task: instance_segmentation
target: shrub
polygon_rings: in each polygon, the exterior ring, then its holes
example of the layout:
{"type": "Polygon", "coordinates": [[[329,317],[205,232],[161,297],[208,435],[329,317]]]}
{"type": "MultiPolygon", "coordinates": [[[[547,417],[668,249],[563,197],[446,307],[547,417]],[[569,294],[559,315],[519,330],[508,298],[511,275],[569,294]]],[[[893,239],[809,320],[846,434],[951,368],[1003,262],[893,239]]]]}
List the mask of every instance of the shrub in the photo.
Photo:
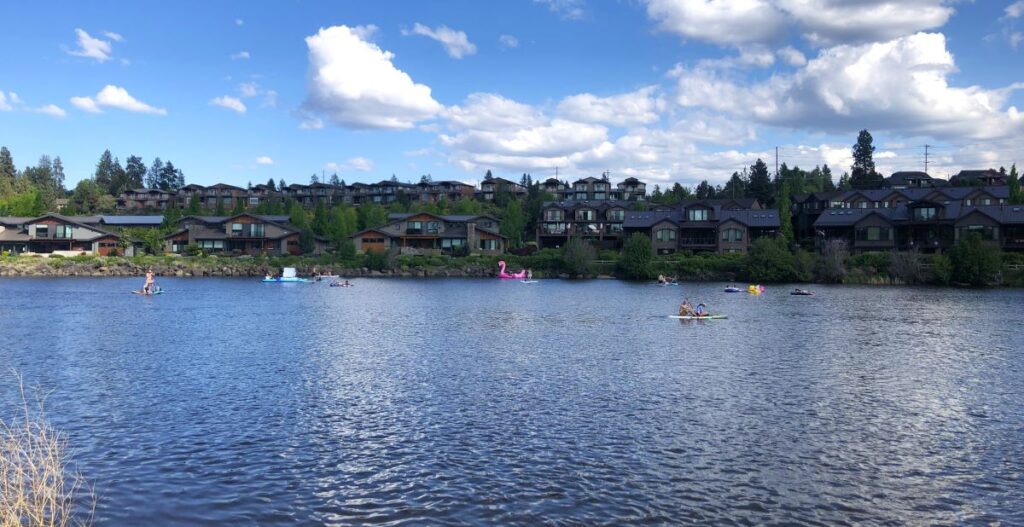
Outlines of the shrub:
{"type": "Polygon", "coordinates": [[[755,241],[752,246],[747,261],[747,278],[756,282],[779,282],[790,281],[795,278],[794,257],[786,248],[784,239],[763,237],[755,241]]]}
{"type": "Polygon", "coordinates": [[[888,273],[891,266],[890,254],[883,252],[867,252],[850,257],[847,262],[848,268],[851,270],[857,269],[866,275],[874,275],[880,273],[888,273]]]}
{"type": "Polygon", "coordinates": [[[794,265],[795,280],[803,282],[811,282],[814,278],[814,271],[817,265],[818,259],[817,255],[801,249],[794,254],[793,267],[794,265]]]}
{"type": "Polygon", "coordinates": [[[928,262],[930,269],[930,277],[929,281],[934,284],[947,285],[951,283],[953,272],[953,265],[951,261],[946,255],[936,254],[929,257],[928,262]]]}
{"type": "Polygon", "coordinates": [[[895,252],[891,254],[889,273],[892,277],[906,284],[915,284],[925,282],[926,278],[920,254],[915,251],[908,252],[895,252]]]}
{"type": "Polygon", "coordinates": [[[959,241],[950,252],[950,257],[953,267],[953,278],[956,282],[979,286],[987,285],[997,281],[1001,272],[1002,258],[1000,250],[995,246],[983,240],[979,234],[972,233],[959,241]]]}
{"type": "Polygon", "coordinates": [[[644,280],[649,278],[653,275],[651,266],[653,259],[653,250],[651,242],[647,235],[640,233],[634,233],[624,243],[622,252],[622,256],[619,262],[619,270],[623,277],[630,279],[644,280]]]}
{"type": "Polygon", "coordinates": [[[563,249],[563,265],[565,269],[571,276],[576,277],[585,275],[590,272],[590,268],[595,256],[595,250],[590,244],[578,238],[573,238],[568,241],[563,249]]]}
{"type": "Polygon", "coordinates": [[[846,261],[849,255],[846,242],[841,240],[830,240],[825,246],[820,257],[817,262],[814,275],[817,281],[829,283],[838,283],[842,281],[846,274],[846,261]]]}

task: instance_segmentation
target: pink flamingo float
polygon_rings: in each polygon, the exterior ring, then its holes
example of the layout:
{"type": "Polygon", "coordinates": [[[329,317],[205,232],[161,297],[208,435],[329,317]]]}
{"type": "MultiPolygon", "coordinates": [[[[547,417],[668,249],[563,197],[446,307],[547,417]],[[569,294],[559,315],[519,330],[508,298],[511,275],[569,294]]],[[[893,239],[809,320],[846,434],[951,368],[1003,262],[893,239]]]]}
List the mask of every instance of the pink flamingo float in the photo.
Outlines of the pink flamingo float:
{"type": "Polygon", "coordinates": [[[498,277],[502,279],[526,279],[526,270],[522,270],[517,273],[508,273],[506,270],[506,264],[504,260],[497,262],[500,269],[498,277]]]}

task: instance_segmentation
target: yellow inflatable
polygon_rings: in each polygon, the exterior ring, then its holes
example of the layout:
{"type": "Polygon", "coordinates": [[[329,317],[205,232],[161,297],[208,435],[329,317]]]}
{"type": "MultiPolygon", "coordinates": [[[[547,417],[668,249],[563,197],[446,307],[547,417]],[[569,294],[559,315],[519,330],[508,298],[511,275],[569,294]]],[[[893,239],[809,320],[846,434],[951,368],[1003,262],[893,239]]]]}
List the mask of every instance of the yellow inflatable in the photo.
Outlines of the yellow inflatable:
{"type": "Polygon", "coordinates": [[[762,285],[748,285],[748,293],[753,294],[760,294],[764,292],[764,286],[762,285]]]}

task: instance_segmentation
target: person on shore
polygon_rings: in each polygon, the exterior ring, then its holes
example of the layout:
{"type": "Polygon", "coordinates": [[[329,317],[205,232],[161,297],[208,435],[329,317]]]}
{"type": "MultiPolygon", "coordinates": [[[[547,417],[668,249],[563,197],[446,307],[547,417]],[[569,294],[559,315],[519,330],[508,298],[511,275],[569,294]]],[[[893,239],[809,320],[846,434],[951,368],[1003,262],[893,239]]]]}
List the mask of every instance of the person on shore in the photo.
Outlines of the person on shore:
{"type": "Polygon", "coordinates": [[[144,294],[151,294],[154,284],[154,276],[152,268],[149,268],[145,275],[145,282],[142,290],[144,294]]]}

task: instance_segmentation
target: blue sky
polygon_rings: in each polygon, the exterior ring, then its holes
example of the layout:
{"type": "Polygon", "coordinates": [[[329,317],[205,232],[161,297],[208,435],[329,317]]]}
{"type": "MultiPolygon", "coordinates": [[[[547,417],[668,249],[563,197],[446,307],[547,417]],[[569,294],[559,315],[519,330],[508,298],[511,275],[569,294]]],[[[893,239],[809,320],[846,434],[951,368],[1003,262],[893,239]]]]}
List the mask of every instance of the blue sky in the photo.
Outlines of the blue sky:
{"type": "Polygon", "coordinates": [[[90,174],[104,148],[123,160],[130,155],[174,161],[194,183],[307,182],[313,172],[338,173],[346,182],[431,177],[477,182],[487,169],[505,177],[558,175],[574,178],[610,171],[613,181],[635,175],[654,185],[720,183],[761,156],[772,163],[776,146],[782,162],[807,168],[828,162],[837,175],[849,167],[849,150],[859,130],[867,127],[875,137],[876,161],[882,172],[923,168],[923,144],[932,144],[929,172],[942,178],[965,168],[989,168],[1024,161],[1024,1],[841,0],[525,0],[502,2],[177,2],[164,4],[116,2],[24,2],[6,6],[0,49],[7,51],[0,72],[0,142],[11,150],[19,168],[46,154],[63,158],[70,186],[90,174]]]}

